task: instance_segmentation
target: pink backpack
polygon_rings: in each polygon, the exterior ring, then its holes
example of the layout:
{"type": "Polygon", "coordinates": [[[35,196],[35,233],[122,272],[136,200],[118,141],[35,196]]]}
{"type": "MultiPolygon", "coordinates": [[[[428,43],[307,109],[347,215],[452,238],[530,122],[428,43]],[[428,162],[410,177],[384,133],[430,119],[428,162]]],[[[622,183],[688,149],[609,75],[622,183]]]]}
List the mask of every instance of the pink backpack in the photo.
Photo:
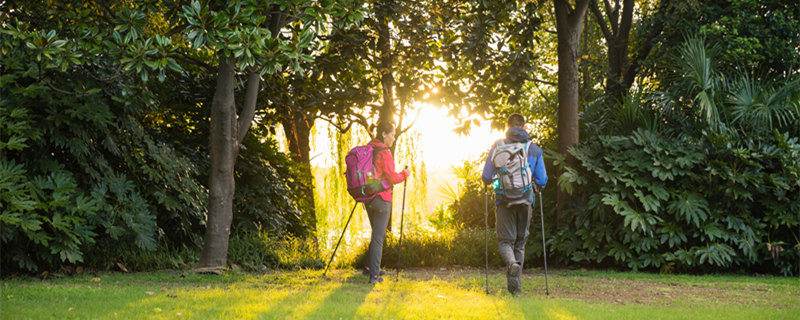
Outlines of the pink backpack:
{"type": "Polygon", "coordinates": [[[345,175],[349,194],[358,202],[366,202],[374,198],[380,192],[391,188],[390,184],[377,176],[377,174],[374,163],[375,154],[386,148],[374,148],[370,145],[353,147],[345,158],[346,168],[345,175]]]}

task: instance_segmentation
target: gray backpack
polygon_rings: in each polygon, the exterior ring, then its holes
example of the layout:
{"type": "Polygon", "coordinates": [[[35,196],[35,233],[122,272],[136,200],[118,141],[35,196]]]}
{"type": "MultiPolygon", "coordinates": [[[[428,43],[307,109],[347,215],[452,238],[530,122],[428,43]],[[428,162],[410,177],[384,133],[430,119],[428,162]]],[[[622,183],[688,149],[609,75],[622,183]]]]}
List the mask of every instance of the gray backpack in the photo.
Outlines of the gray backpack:
{"type": "Polygon", "coordinates": [[[531,204],[533,195],[531,186],[532,180],[532,175],[530,167],[527,160],[530,142],[518,143],[506,143],[502,140],[497,141],[495,150],[491,160],[495,168],[498,181],[498,185],[495,190],[497,198],[500,202],[508,206],[519,204],[531,204]]]}

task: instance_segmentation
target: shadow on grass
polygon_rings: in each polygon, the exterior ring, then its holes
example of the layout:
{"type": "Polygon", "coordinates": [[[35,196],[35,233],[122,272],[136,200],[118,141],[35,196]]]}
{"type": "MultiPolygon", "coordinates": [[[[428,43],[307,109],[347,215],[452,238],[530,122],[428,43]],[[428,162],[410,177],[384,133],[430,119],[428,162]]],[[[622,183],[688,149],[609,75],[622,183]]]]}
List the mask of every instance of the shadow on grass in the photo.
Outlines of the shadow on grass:
{"type": "Polygon", "coordinates": [[[307,315],[306,319],[351,319],[356,318],[359,307],[364,303],[367,296],[373,290],[373,286],[367,283],[367,277],[351,275],[339,286],[325,297],[324,301],[320,301],[317,308],[312,312],[307,315]]]}
{"type": "Polygon", "coordinates": [[[179,317],[183,319],[219,319],[223,318],[254,319],[276,307],[282,305],[284,300],[288,299],[293,293],[287,290],[270,290],[269,294],[235,286],[212,288],[201,288],[186,290],[181,290],[174,293],[161,293],[129,303],[122,309],[107,316],[106,318],[128,318],[132,319],[151,318],[175,319],[179,317]]]}
{"type": "MultiPolygon", "coordinates": [[[[143,297],[128,303],[122,308],[108,314],[104,318],[129,318],[174,319],[179,317],[183,319],[267,319],[284,318],[299,319],[320,317],[330,318],[324,310],[330,306],[335,306],[339,304],[334,297],[345,297],[349,300],[357,299],[359,292],[362,300],[369,290],[353,291],[347,288],[351,275],[339,275],[332,280],[306,275],[287,280],[271,276],[214,287],[209,286],[167,291],[152,292],[153,296],[141,291],[143,297]],[[313,314],[321,310],[318,317],[313,314]]],[[[353,303],[351,318],[360,303],[353,303]]]]}

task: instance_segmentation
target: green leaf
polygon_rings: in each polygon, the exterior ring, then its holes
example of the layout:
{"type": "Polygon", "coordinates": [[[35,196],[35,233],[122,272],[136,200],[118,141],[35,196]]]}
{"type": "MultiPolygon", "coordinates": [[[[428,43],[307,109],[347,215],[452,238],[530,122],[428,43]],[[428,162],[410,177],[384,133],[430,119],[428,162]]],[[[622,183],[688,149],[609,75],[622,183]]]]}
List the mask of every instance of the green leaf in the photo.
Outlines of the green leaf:
{"type": "Polygon", "coordinates": [[[691,192],[685,192],[674,198],[667,208],[670,212],[684,218],[685,222],[692,223],[697,227],[708,218],[709,206],[707,200],[697,193],[691,192]]]}

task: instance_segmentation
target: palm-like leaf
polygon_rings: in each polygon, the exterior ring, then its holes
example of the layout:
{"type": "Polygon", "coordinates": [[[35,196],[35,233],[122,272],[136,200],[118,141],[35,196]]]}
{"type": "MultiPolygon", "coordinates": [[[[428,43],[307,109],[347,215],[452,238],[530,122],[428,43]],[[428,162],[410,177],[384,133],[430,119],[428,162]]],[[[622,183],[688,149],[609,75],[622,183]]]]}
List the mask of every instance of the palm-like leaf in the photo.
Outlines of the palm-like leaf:
{"type": "Polygon", "coordinates": [[[699,106],[701,113],[709,125],[713,127],[717,127],[719,123],[719,115],[715,98],[715,93],[717,90],[719,77],[715,71],[713,63],[705,44],[704,39],[696,37],[690,37],[685,42],[680,51],[683,66],[686,78],[693,91],[697,92],[693,99],[699,106]]]}
{"type": "Polygon", "coordinates": [[[774,88],[760,81],[747,76],[733,84],[728,100],[731,104],[731,111],[734,124],[739,124],[758,132],[769,131],[790,126],[796,119],[800,118],[797,101],[793,98],[800,88],[800,84],[797,80],[788,82],[778,88],[774,88]]]}

